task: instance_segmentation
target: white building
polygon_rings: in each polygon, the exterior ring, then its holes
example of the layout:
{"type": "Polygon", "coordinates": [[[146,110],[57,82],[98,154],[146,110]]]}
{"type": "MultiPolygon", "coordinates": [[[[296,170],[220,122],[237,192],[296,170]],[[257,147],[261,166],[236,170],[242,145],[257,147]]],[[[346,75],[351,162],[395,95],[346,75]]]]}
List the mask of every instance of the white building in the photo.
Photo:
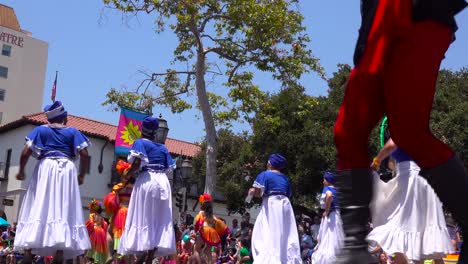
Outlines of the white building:
{"type": "MultiPolygon", "coordinates": [[[[25,138],[35,126],[46,124],[47,120],[44,113],[38,113],[25,116],[6,124],[0,125],[0,210],[4,210],[9,222],[16,222],[22,199],[36,162],[32,157],[26,165],[26,181],[18,181],[15,177],[18,171],[20,154],[24,147],[25,138]]],[[[90,168],[89,172],[80,188],[84,212],[87,216],[88,202],[93,198],[101,200],[109,193],[113,184],[118,182],[119,178],[115,171],[115,163],[114,146],[117,127],[113,125],[73,115],[68,115],[68,125],[77,128],[89,138],[92,144],[88,150],[90,157],[90,168]]],[[[165,144],[173,157],[182,155],[190,159],[196,155],[201,149],[199,145],[174,139],[167,138],[165,144]]],[[[225,205],[220,203],[215,203],[214,210],[215,214],[225,219],[230,227],[231,219],[236,218],[240,221],[241,215],[228,215],[225,205]]],[[[192,211],[196,199],[188,199],[188,209],[187,214],[194,216],[199,207],[192,211]]],[[[174,220],[178,219],[178,209],[173,205],[174,220]]],[[[254,219],[259,212],[253,210],[249,213],[254,219]]]]}
{"type": "Polygon", "coordinates": [[[48,44],[44,41],[33,38],[31,33],[21,29],[14,10],[10,7],[0,4],[0,46],[1,50],[0,59],[0,125],[21,118],[22,115],[41,111],[42,100],[36,100],[43,97],[45,76],[48,54],[48,44]]]}

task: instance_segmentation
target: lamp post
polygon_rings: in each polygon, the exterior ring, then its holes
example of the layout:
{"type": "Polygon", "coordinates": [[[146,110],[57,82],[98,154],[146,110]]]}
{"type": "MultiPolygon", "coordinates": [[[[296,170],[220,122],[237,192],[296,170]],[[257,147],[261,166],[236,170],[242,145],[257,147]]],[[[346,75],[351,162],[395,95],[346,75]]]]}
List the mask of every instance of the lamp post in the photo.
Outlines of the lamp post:
{"type": "Polygon", "coordinates": [[[168,125],[166,120],[162,118],[162,117],[161,113],[158,118],[159,123],[159,127],[156,132],[156,136],[155,141],[158,143],[165,144],[165,140],[166,141],[169,129],[168,125]]]}
{"type": "Polygon", "coordinates": [[[189,179],[191,177],[192,171],[192,167],[193,167],[190,160],[186,158],[182,162],[180,168],[182,180],[183,180],[185,184],[188,178],[189,179]]]}
{"type": "MultiPolygon", "coordinates": [[[[179,209],[179,214],[178,220],[179,224],[182,223],[186,223],[186,219],[187,203],[188,187],[187,180],[191,177],[192,171],[192,166],[191,161],[186,158],[182,160],[182,155],[178,157],[176,165],[177,167],[177,171],[175,175],[177,175],[180,182],[179,188],[177,188],[176,199],[176,205],[179,209]]],[[[174,183],[173,188],[176,188],[176,182],[174,177],[174,183]]]]}

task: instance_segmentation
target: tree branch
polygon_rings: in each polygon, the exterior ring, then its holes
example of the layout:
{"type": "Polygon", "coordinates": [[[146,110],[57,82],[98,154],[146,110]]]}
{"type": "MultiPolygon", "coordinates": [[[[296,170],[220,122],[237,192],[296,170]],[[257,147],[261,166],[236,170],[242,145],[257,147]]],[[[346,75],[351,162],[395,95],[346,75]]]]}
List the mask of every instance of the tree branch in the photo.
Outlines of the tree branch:
{"type": "Polygon", "coordinates": [[[152,73],[152,77],[168,75],[177,74],[184,74],[191,75],[196,73],[193,71],[172,71],[174,72],[158,73],[152,73]]]}
{"type": "MultiPolygon", "coordinates": [[[[178,92],[171,95],[172,96],[177,96],[188,92],[188,89],[189,85],[185,86],[184,85],[184,89],[178,92]]],[[[163,99],[167,97],[168,96],[159,96],[161,97],[153,98],[152,101],[155,101],[163,99]]]]}
{"type": "Polygon", "coordinates": [[[223,49],[220,47],[213,47],[215,48],[210,48],[205,50],[204,53],[206,54],[210,52],[214,52],[223,58],[227,59],[231,61],[239,63],[240,61],[239,59],[235,57],[224,52],[223,53],[223,49]]]}
{"type": "Polygon", "coordinates": [[[215,74],[218,75],[224,75],[220,72],[210,71],[208,70],[204,72],[215,74]]]}
{"type": "Polygon", "coordinates": [[[260,61],[259,59],[260,55],[258,54],[254,54],[255,56],[250,58],[250,59],[245,60],[241,61],[239,61],[233,69],[229,72],[228,83],[230,83],[234,75],[238,69],[239,68],[249,62],[256,62],[260,61]]]}
{"type": "Polygon", "coordinates": [[[205,37],[210,39],[211,40],[216,43],[227,42],[227,39],[213,38],[211,35],[207,34],[201,34],[200,36],[201,38],[205,38],[205,37]]]}
{"type": "Polygon", "coordinates": [[[219,10],[214,6],[213,6],[208,3],[207,2],[208,7],[213,10],[218,14],[210,15],[206,16],[205,18],[198,29],[199,32],[204,32],[204,30],[208,22],[213,19],[220,18],[224,18],[229,19],[229,16],[225,15],[219,14],[220,13],[224,12],[224,10],[227,6],[227,4],[223,5],[219,10]]]}
{"type": "MultiPolygon", "coordinates": [[[[203,34],[199,37],[203,38],[205,37],[218,44],[225,43],[231,44],[234,45],[238,47],[243,51],[247,52],[252,51],[252,50],[245,47],[233,41],[231,41],[225,38],[214,38],[210,35],[206,34],[203,34]]],[[[213,48],[207,48],[209,49],[205,50],[205,54],[211,51],[216,48],[221,48],[219,47],[215,47],[213,48]]]]}
{"type": "Polygon", "coordinates": [[[210,20],[222,18],[227,19],[231,18],[230,17],[226,15],[222,15],[219,14],[215,15],[207,16],[202,22],[199,28],[198,29],[199,32],[204,32],[206,25],[210,20]]]}
{"type": "MultiPolygon", "coordinates": [[[[145,79],[143,79],[138,86],[136,90],[136,93],[138,93],[140,88],[144,85],[145,82],[148,82],[148,86],[147,87],[152,83],[152,81],[154,81],[153,79],[149,78],[145,79]]],[[[144,90],[146,91],[147,88],[144,90]]]]}
{"type": "Polygon", "coordinates": [[[141,81],[136,90],[136,93],[138,93],[139,89],[143,86],[145,82],[149,82],[148,83],[143,93],[144,94],[145,94],[150,85],[155,81],[156,81],[158,76],[165,76],[175,74],[186,74],[187,76],[187,78],[186,85],[188,90],[187,82],[189,83],[190,78],[192,75],[196,75],[194,71],[170,71],[162,73],[152,73],[151,75],[147,73],[140,70],[139,72],[142,74],[147,76],[148,78],[145,79],[141,81]]]}
{"type": "Polygon", "coordinates": [[[245,61],[243,62],[239,62],[230,72],[228,80],[228,83],[230,83],[234,75],[238,68],[242,66],[243,65],[249,61],[245,61]]]}
{"type": "MultiPolygon", "coordinates": [[[[147,5],[143,4],[143,6],[139,6],[135,1],[131,1],[127,2],[133,7],[134,11],[131,12],[140,12],[142,11],[147,13],[148,15],[157,9],[157,7],[153,5],[152,8],[149,8],[149,5],[147,5]]],[[[123,11],[126,12],[128,11],[123,11]]]]}

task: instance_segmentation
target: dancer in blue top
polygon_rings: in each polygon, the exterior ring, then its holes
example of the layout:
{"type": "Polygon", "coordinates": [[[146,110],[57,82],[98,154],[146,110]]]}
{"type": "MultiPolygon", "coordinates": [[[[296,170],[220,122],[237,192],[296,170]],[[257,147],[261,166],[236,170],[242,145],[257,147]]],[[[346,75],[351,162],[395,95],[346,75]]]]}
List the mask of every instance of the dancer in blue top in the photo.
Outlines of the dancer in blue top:
{"type": "Polygon", "coordinates": [[[416,263],[429,259],[435,259],[437,263],[443,263],[442,259],[447,253],[452,253],[451,243],[446,224],[442,204],[433,189],[425,179],[419,176],[420,168],[409,155],[400,148],[390,138],[375,158],[370,167],[375,170],[379,169],[380,161],[384,160],[391,155],[396,162],[396,176],[388,182],[383,182],[378,175],[374,173],[374,198],[371,204],[372,220],[374,227],[366,239],[375,242],[388,254],[397,256],[397,261],[406,258],[416,263]]]}
{"type": "Polygon", "coordinates": [[[67,113],[59,100],[44,108],[49,124],[36,127],[26,138],[26,145],[21,154],[19,171],[16,177],[20,180],[25,180],[25,167],[30,156],[37,158],[38,162],[29,180],[28,187],[20,210],[19,217],[14,245],[16,250],[25,250],[25,255],[23,263],[32,263],[32,253],[44,256],[55,255],[54,262],[59,264],[64,260],[83,254],[85,250],[90,248],[89,237],[84,223],[80,192],[77,184],[82,184],[89,165],[87,148],[90,144],[88,139],[75,128],[67,127],[67,113]],[[78,174],[73,160],[78,154],[80,158],[80,169],[78,174]]]}
{"type": "Polygon", "coordinates": [[[318,236],[318,243],[312,256],[312,263],[317,264],[331,264],[336,262],[336,258],[344,246],[344,234],[338,204],[337,190],[334,186],[335,182],[335,175],[330,172],[326,172],[323,177],[324,188],[320,200],[320,206],[323,211],[321,223],[318,236]]]}
{"type": "Polygon", "coordinates": [[[126,173],[127,177],[134,174],[138,175],[134,186],[130,200],[124,232],[121,238],[120,245],[118,253],[123,255],[147,253],[145,262],[150,264],[155,254],[158,256],[165,256],[176,253],[175,233],[174,232],[172,218],[172,197],[170,184],[166,174],[169,170],[174,168],[174,163],[167,149],[164,145],[153,142],[159,123],[157,118],[147,117],[143,120],[142,133],[143,137],[135,141],[128,157],[128,162],[132,164],[131,169],[126,173]]]}
{"type": "Polygon", "coordinates": [[[267,170],[259,174],[249,192],[248,201],[253,197],[263,197],[262,207],[255,223],[252,235],[252,245],[251,247],[254,263],[289,264],[302,263],[300,249],[299,239],[293,210],[289,198],[291,195],[291,185],[288,177],[280,171],[286,166],[286,159],[279,154],[271,154],[267,164],[267,170]]]}

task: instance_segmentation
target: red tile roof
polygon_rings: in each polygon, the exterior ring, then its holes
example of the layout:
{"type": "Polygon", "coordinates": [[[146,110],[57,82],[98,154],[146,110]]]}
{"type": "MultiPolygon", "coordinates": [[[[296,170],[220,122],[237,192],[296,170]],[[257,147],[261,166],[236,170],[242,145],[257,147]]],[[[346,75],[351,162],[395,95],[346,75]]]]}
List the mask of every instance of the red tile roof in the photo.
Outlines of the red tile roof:
{"type": "Polygon", "coordinates": [[[12,29],[16,31],[21,31],[19,23],[13,8],[10,7],[2,4],[0,4],[0,26],[6,27],[12,29]]]}
{"type": "MultiPolygon", "coordinates": [[[[82,117],[72,115],[68,114],[68,126],[74,127],[90,137],[99,138],[115,142],[115,137],[117,130],[117,126],[102,122],[82,117]]],[[[188,156],[189,157],[194,157],[197,153],[201,151],[201,147],[199,145],[171,138],[167,138],[165,145],[172,154],[188,156]]],[[[0,134],[23,125],[26,124],[42,125],[48,123],[44,113],[38,113],[24,116],[22,118],[6,124],[0,125],[0,134]]]]}

